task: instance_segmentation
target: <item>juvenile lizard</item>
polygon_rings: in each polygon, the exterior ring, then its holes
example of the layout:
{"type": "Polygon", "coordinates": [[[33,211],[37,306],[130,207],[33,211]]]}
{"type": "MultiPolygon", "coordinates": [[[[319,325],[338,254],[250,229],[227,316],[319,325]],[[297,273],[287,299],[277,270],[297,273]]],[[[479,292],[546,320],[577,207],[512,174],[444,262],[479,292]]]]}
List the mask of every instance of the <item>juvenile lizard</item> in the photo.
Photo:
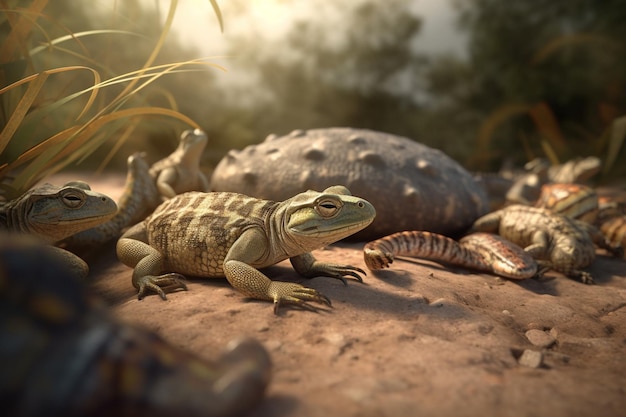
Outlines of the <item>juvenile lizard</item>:
{"type": "Polygon", "coordinates": [[[550,267],[562,273],[571,278],[577,278],[586,284],[593,284],[593,279],[589,273],[579,269],[590,265],[595,258],[595,250],[594,243],[616,255],[622,256],[623,251],[621,247],[613,247],[609,243],[595,227],[587,223],[579,221],[554,213],[547,209],[518,205],[513,205],[478,218],[469,232],[482,232],[497,233],[501,236],[524,248],[532,257],[538,260],[540,265],[550,267]]]}
{"type": "Polygon", "coordinates": [[[494,234],[480,233],[475,233],[465,236],[458,242],[445,236],[425,231],[406,231],[396,233],[368,243],[364,246],[364,260],[369,269],[374,270],[385,268],[398,256],[418,257],[433,260],[477,270],[490,272],[505,277],[515,279],[525,279],[535,276],[537,272],[537,265],[533,258],[518,246],[494,234]]]}
{"type": "MultiPolygon", "coordinates": [[[[87,183],[76,181],[65,184],[61,187],[48,184],[33,188],[16,199],[10,201],[0,207],[0,232],[5,232],[12,235],[17,234],[27,234],[33,236],[46,243],[54,244],[72,235],[106,221],[114,215],[117,209],[115,202],[106,195],[92,191],[87,183]]],[[[64,259],[66,264],[74,270],[76,274],[86,277],[89,271],[88,265],[79,257],[60,248],[55,247],[50,250],[57,252],[57,256],[64,259]]]]}
{"type": "Polygon", "coordinates": [[[178,194],[190,191],[209,191],[209,181],[200,169],[200,159],[208,141],[207,135],[199,128],[194,130],[186,130],[181,135],[179,144],[176,150],[165,158],[154,163],[150,169],[150,174],[156,183],[159,192],[164,199],[171,198],[178,194]]]}
{"type": "Polygon", "coordinates": [[[147,290],[155,291],[166,300],[162,287],[174,287],[186,289],[182,274],[209,278],[225,276],[231,285],[246,296],[274,302],[275,313],[281,303],[292,303],[308,309],[314,309],[307,302],[312,301],[330,305],[330,299],[315,290],[295,283],[272,281],[258,270],[289,258],[296,271],[305,277],[328,276],[346,281],[344,276],[351,276],[360,281],[362,270],[352,266],[318,262],[310,252],[344,238],[364,228],[372,222],[376,212],[369,202],[351,195],[348,189],[342,186],[333,186],[323,192],[307,191],[282,202],[262,200],[235,193],[208,193],[192,192],[179,195],[163,203],[144,221],[128,230],[119,240],[117,246],[118,258],[125,264],[134,268],[132,281],[141,300],[147,290]]]}
{"type": "Polygon", "coordinates": [[[106,308],[106,304],[92,292],[52,247],[24,235],[8,237],[0,232],[0,387],[3,415],[24,417],[47,416],[128,416],[147,417],[183,415],[187,417],[204,416],[239,416],[255,408],[262,399],[271,376],[271,362],[268,353],[258,341],[251,339],[233,340],[224,353],[216,352],[213,358],[202,358],[170,344],[154,333],[119,321],[106,308]]]}

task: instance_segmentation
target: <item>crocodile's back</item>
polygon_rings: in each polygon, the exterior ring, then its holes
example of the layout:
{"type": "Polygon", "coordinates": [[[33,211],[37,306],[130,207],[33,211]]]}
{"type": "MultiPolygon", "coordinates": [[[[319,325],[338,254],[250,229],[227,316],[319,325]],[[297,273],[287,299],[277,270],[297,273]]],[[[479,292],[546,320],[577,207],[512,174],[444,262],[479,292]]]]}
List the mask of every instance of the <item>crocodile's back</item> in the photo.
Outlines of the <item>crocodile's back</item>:
{"type": "Polygon", "coordinates": [[[213,193],[189,192],[177,196],[161,204],[145,222],[149,244],[163,255],[166,260],[168,269],[184,274],[206,277],[223,277],[223,260],[231,246],[244,230],[253,227],[265,228],[264,221],[268,213],[279,203],[253,198],[235,193],[213,193]]]}
{"type": "Polygon", "coordinates": [[[232,151],[222,159],[213,173],[211,188],[218,191],[234,191],[260,198],[281,201],[307,189],[321,190],[340,183],[350,189],[352,193],[368,200],[376,209],[376,218],[372,224],[354,236],[361,239],[375,238],[403,230],[427,230],[443,234],[460,233],[488,209],[486,194],[463,167],[442,152],[404,137],[370,130],[345,128],[329,128],[294,132],[282,137],[270,136],[262,143],[248,147],[240,151],[232,151]]]}

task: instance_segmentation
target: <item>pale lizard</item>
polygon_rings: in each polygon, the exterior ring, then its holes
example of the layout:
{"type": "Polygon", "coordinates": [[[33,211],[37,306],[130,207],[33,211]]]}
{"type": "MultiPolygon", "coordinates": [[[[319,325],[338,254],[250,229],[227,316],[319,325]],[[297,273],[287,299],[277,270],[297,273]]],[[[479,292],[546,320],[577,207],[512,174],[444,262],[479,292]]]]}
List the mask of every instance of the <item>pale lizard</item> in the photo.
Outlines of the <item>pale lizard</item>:
{"type": "Polygon", "coordinates": [[[326,276],[341,279],[345,284],[345,275],[362,281],[358,273],[365,273],[360,268],[317,261],[310,252],[342,239],[368,226],[375,218],[375,209],[368,201],[351,195],[348,189],[342,186],[333,186],[323,192],[307,191],[282,202],[262,200],[235,193],[208,193],[192,192],[179,195],[163,203],[144,221],[128,230],[119,240],[117,246],[118,259],[134,269],[132,281],[141,300],[147,290],[155,291],[166,300],[162,287],[175,287],[185,289],[181,274],[205,277],[226,277],[232,286],[246,296],[274,302],[275,313],[281,303],[293,303],[309,309],[313,309],[307,302],[312,301],[330,305],[330,300],[316,290],[294,283],[272,281],[258,270],[289,258],[295,270],[305,277],[326,276]]]}
{"type": "Polygon", "coordinates": [[[477,270],[490,272],[504,277],[516,279],[525,279],[537,275],[537,265],[533,258],[518,246],[494,234],[480,233],[475,233],[468,235],[457,241],[445,236],[425,231],[406,231],[396,233],[368,243],[364,246],[364,260],[369,269],[374,270],[385,268],[398,256],[419,257],[477,270]]]}
{"type": "Polygon", "coordinates": [[[616,255],[622,256],[623,251],[621,247],[613,247],[593,225],[554,213],[547,209],[518,205],[513,205],[478,218],[469,232],[483,232],[496,233],[522,247],[536,259],[540,265],[553,268],[569,277],[580,279],[583,283],[592,284],[594,280],[589,273],[579,269],[590,265],[595,258],[595,250],[594,243],[616,255]]]}
{"type": "Polygon", "coordinates": [[[9,416],[93,416],[97,415],[150,417],[182,415],[187,417],[214,416],[239,416],[254,409],[262,399],[271,377],[271,360],[265,348],[255,339],[232,340],[225,351],[205,354],[202,358],[169,343],[151,331],[118,321],[106,308],[106,303],[95,295],[52,246],[42,244],[30,236],[0,234],[0,360],[3,364],[0,376],[3,414],[9,416]]]}
{"type": "Polygon", "coordinates": [[[181,135],[179,144],[176,150],[165,158],[154,163],[150,169],[150,174],[156,183],[156,185],[163,199],[171,198],[178,194],[190,191],[209,191],[209,182],[200,168],[200,159],[208,141],[207,135],[200,129],[186,130],[181,135]]]}

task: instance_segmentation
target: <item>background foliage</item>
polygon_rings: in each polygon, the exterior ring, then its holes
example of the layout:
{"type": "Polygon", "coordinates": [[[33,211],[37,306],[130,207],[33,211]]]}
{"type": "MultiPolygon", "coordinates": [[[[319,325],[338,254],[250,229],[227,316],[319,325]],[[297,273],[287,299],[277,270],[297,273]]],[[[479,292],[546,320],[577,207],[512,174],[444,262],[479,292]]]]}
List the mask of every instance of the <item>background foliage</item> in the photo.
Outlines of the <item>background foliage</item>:
{"type": "MultiPolygon", "coordinates": [[[[159,78],[133,99],[135,106],[170,107],[207,130],[211,141],[205,164],[214,165],[227,150],[258,142],[271,133],[284,134],[290,130],[334,126],[364,127],[405,135],[442,150],[473,170],[497,170],[507,159],[518,165],[536,156],[549,156],[555,163],[577,156],[596,155],[609,162],[604,181],[626,175],[625,152],[626,116],[626,10],[621,0],[554,0],[548,3],[536,0],[501,1],[495,0],[457,0],[458,21],[469,42],[464,56],[426,54],[415,47],[423,22],[408,0],[355,0],[350,2],[321,0],[276,0],[284,8],[306,1],[313,12],[294,17],[282,37],[268,37],[253,25],[232,33],[228,25],[247,17],[249,1],[233,0],[222,4],[228,60],[222,63],[230,72],[209,71],[183,72],[159,78]]],[[[27,38],[30,48],[71,33],[90,30],[125,30],[63,43],[68,52],[53,48],[41,52],[31,63],[16,60],[4,64],[1,87],[11,81],[10,75],[30,68],[30,72],[88,62],[106,78],[142,67],[164,29],[158,5],[167,3],[131,0],[116,3],[115,13],[94,9],[89,2],[58,0],[45,5],[45,18],[36,19],[41,28],[27,38]]],[[[134,130],[112,164],[121,168],[127,154],[139,148],[160,156],[172,150],[185,124],[154,118],[134,130]]],[[[89,72],[59,75],[47,95],[38,98],[43,103],[94,83],[89,72]]],[[[163,45],[154,64],[185,61],[199,57],[198,52],[171,34],[163,45]]],[[[109,139],[87,163],[101,163],[120,140],[124,120],[108,131],[109,139]]],[[[61,129],[85,106],[86,96],[82,103],[64,104],[50,129],[61,129]]],[[[124,86],[120,85],[98,95],[96,108],[106,106],[124,86]]],[[[46,136],[46,132],[21,136],[17,152],[46,136]]],[[[0,157],[0,162],[10,160],[8,148],[0,157]]],[[[30,8],[37,0],[16,2],[30,8]]],[[[0,27],[4,37],[8,24],[6,18],[0,27]]]]}

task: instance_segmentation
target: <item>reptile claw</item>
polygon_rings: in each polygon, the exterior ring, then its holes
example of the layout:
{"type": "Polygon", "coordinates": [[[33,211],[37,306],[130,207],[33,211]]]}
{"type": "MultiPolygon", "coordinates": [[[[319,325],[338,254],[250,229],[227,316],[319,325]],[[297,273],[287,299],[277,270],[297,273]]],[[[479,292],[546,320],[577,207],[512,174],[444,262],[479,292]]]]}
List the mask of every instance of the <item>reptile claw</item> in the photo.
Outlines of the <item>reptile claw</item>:
{"type": "Polygon", "coordinates": [[[138,279],[138,300],[142,300],[145,296],[147,290],[152,290],[160,296],[162,300],[167,300],[167,298],[164,289],[175,289],[179,288],[187,292],[187,286],[183,281],[185,276],[175,273],[170,273],[159,276],[153,276],[149,275],[138,279]]]}

